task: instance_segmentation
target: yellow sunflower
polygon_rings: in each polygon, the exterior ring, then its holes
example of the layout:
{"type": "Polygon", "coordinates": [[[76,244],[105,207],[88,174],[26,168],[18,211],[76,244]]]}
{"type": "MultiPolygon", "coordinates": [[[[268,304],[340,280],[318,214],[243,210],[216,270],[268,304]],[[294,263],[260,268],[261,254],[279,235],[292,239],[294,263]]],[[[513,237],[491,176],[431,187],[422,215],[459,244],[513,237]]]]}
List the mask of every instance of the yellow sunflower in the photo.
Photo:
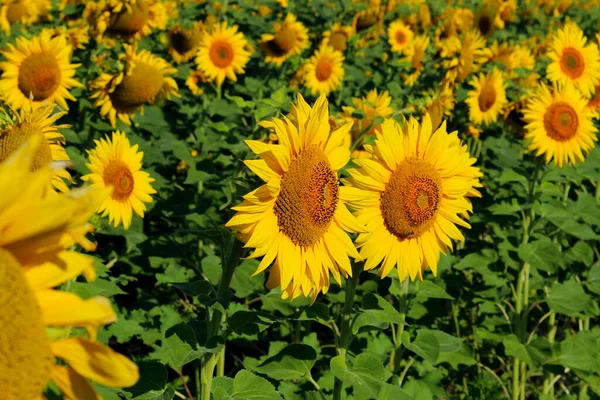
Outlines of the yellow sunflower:
{"type": "Polygon", "coordinates": [[[183,29],[181,25],[179,24],[174,25],[170,30],[168,34],[169,45],[168,49],[169,53],[175,62],[178,63],[186,62],[193,58],[196,54],[197,49],[201,42],[204,32],[204,27],[202,23],[198,22],[190,29],[183,29]]]}
{"type": "Polygon", "coordinates": [[[375,118],[389,118],[395,110],[390,106],[392,99],[388,91],[378,93],[377,89],[370,90],[366,97],[356,98],[352,98],[353,107],[345,106],[342,107],[343,110],[342,117],[344,121],[353,123],[352,135],[352,139],[356,140],[359,134],[364,130],[371,126],[366,135],[374,135],[376,129],[380,129],[380,123],[375,124],[375,118]],[[352,115],[357,109],[365,116],[359,120],[355,119],[352,115]]]}
{"type": "Polygon", "coordinates": [[[408,275],[412,281],[417,277],[422,281],[422,273],[428,266],[436,275],[440,252],[446,254],[448,249],[452,250],[452,240],[465,240],[456,225],[471,228],[464,220],[473,209],[468,196],[481,196],[475,188],[482,186],[478,181],[482,175],[478,168],[472,166],[476,160],[471,157],[455,132],[447,134],[445,122],[434,132],[427,113],[421,125],[413,118],[405,122],[402,130],[396,121],[389,119],[385,120],[373,146],[365,146],[373,155],[374,159],[359,159],[354,161],[360,168],[347,170],[351,178],[343,182],[350,186],[345,189],[351,207],[360,221],[366,224],[368,233],[361,233],[355,241],[361,256],[365,260],[364,270],[370,270],[381,264],[378,274],[385,278],[395,266],[402,282],[408,275]]]}
{"type": "Polygon", "coordinates": [[[112,126],[115,127],[117,117],[127,125],[131,125],[131,120],[138,109],[143,113],[144,105],[153,105],[163,97],[168,99],[172,96],[179,97],[177,82],[170,76],[178,72],[169,63],[145,50],[137,53],[137,45],[131,46],[124,44],[126,50],[124,71],[114,75],[113,74],[103,73],[89,85],[92,91],[91,99],[95,99],[94,105],[100,108],[100,115],[108,118],[112,126]]]}
{"type": "Polygon", "coordinates": [[[391,50],[398,53],[403,53],[405,49],[407,49],[410,44],[412,40],[414,35],[412,31],[409,26],[405,25],[402,21],[398,20],[391,23],[388,29],[388,41],[391,47],[391,50]]]}
{"type": "Polygon", "coordinates": [[[487,1],[488,4],[483,4],[479,9],[475,15],[474,20],[474,27],[483,37],[487,38],[494,32],[495,28],[494,23],[496,19],[497,7],[491,2],[487,1]]]}
{"type": "Polygon", "coordinates": [[[125,357],[96,341],[97,330],[102,325],[115,321],[116,317],[108,300],[103,297],[95,297],[85,300],[74,294],[52,289],[84,273],[88,281],[95,279],[94,260],[90,257],[68,249],[77,243],[90,250],[95,246],[84,237],[92,228],[87,222],[97,205],[108,194],[102,189],[80,189],[64,194],[48,195],[47,185],[54,173],[48,166],[31,171],[31,163],[43,138],[35,135],[0,165],[0,192],[4,194],[0,206],[0,297],[3,311],[0,315],[0,384],[3,400],[42,399],[42,393],[49,381],[53,381],[67,399],[97,399],[97,394],[88,379],[110,387],[127,387],[133,385],[139,378],[138,367],[125,357]],[[80,327],[86,330],[73,330],[80,327]]]}
{"type": "Polygon", "coordinates": [[[62,36],[52,38],[50,33],[45,31],[29,40],[22,37],[17,38],[16,47],[8,43],[8,50],[1,52],[7,61],[1,62],[0,67],[3,71],[0,81],[0,95],[6,103],[16,110],[30,106],[36,108],[45,103],[51,104],[56,103],[68,111],[67,99],[76,100],[69,92],[70,88],[83,86],[74,79],[75,70],[80,64],[70,64],[71,46],[66,44],[66,39],[62,36]],[[30,103],[30,96],[34,99],[30,103]]]}
{"type": "Polygon", "coordinates": [[[238,31],[238,25],[228,27],[226,22],[215,25],[210,33],[206,33],[200,46],[195,60],[199,68],[209,80],[216,80],[218,86],[221,86],[226,77],[233,81],[237,81],[236,73],[240,74],[244,73],[244,68],[250,58],[251,54],[246,48],[249,44],[242,33],[238,31]]]}
{"type": "Polygon", "coordinates": [[[540,87],[538,93],[531,99],[526,108],[522,111],[524,121],[527,122],[525,138],[531,141],[527,150],[536,152],[536,156],[544,154],[547,165],[553,159],[557,167],[566,167],[570,161],[574,165],[584,161],[584,154],[593,149],[597,130],[592,121],[593,111],[586,107],[588,101],[581,94],[571,83],[567,83],[561,87],[555,87],[552,94],[547,86],[540,87]]]}
{"type": "Polygon", "coordinates": [[[261,37],[261,46],[266,56],[265,61],[279,66],[290,57],[295,54],[299,54],[308,47],[309,43],[308,34],[308,30],[301,22],[297,21],[296,16],[292,14],[288,14],[283,22],[277,22],[274,27],[274,33],[263,34],[261,37]]]}
{"type": "Polygon", "coordinates": [[[345,72],[343,67],[344,57],[342,53],[328,46],[323,46],[317,50],[304,66],[303,74],[304,80],[304,85],[309,88],[312,94],[323,94],[327,95],[332,91],[338,89],[341,85],[345,72]]]}
{"type": "Polygon", "coordinates": [[[154,181],[147,172],[141,171],[142,165],[143,152],[138,152],[138,145],[131,146],[129,140],[122,131],[113,132],[112,138],[95,140],[96,148],[88,152],[90,162],[86,164],[91,173],[82,177],[84,181],[89,181],[95,185],[102,187],[113,186],[112,194],[98,208],[98,212],[102,212],[102,217],[109,215],[109,222],[116,227],[122,223],[125,229],[129,228],[132,218],[132,210],[143,219],[146,208],[145,204],[152,201],[151,194],[157,193],[150,184],[154,181]]]}
{"type": "Polygon", "coordinates": [[[405,57],[404,61],[409,62],[414,70],[411,74],[403,74],[405,86],[414,86],[423,68],[422,62],[425,57],[427,48],[428,48],[431,39],[426,35],[419,35],[414,38],[412,42],[405,51],[405,57]]]}
{"type": "Polygon", "coordinates": [[[552,61],[548,66],[547,71],[547,75],[550,80],[554,82],[563,83],[570,81],[587,97],[591,97],[594,91],[595,86],[600,80],[600,53],[596,44],[591,42],[586,45],[587,40],[580,28],[575,23],[569,22],[554,35],[548,55],[552,61]]]}
{"type": "Polygon", "coordinates": [[[352,26],[343,26],[340,22],[336,22],[329,30],[323,33],[323,39],[321,45],[326,45],[334,48],[335,50],[343,52],[347,48],[348,42],[352,36],[354,32],[352,26]]]}
{"type": "Polygon", "coordinates": [[[595,91],[593,95],[589,100],[586,107],[593,112],[596,118],[600,117],[600,84],[599,84],[595,87],[595,91]]]}
{"type": "Polygon", "coordinates": [[[109,0],[97,2],[86,2],[86,10],[84,14],[88,19],[91,25],[95,26],[96,39],[101,40],[105,35],[114,36],[125,39],[134,39],[139,40],[148,35],[155,29],[162,30],[166,29],[169,18],[169,13],[165,2],[160,0],[109,0]]]}
{"type": "Polygon", "coordinates": [[[455,97],[451,87],[444,87],[434,91],[427,92],[428,98],[422,110],[423,115],[428,114],[431,119],[433,129],[436,131],[443,121],[445,117],[451,116],[455,103],[455,97]]]}
{"type": "Polygon", "coordinates": [[[357,12],[353,18],[352,27],[353,31],[358,33],[366,30],[382,23],[381,12],[376,8],[374,9],[366,10],[357,12]]]}
{"type": "Polygon", "coordinates": [[[506,92],[504,79],[501,70],[494,69],[486,74],[481,73],[469,82],[473,89],[469,91],[467,99],[465,101],[469,108],[469,118],[472,123],[487,125],[496,121],[498,117],[508,103],[506,92]]]}
{"type": "Polygon", "coordinates": [[[298,93],[297,104],[292,105],[293,118],[275,118],[269,123],[261,126],[273,126],[278,137],[278,145],[271,145],[256,141],[245,141],[251,149],[261,160],[246,160],[245,164],[266,183],[259,188],[245,195],[242,203],[232,209],[238,211],[226,225],[239,232],[239,238],[245,243],[245,247],[255,249],[250,258],[263,257],[256,272],[260,272],[272,265],[267,285],[270,289],[279,286],[283,297],[292,299],[302,295],[316,297],[320,292],[327,293],[330,281],[329,272],[339,284],[341,275],[347,277],[353,275],[349,257],[357,258],[358,254],[347,232],[364,232],[363,226],[353,217],[346,207],[344,187],[339,187],[338,172],[349,160],[350,152],[342,143],[352,124],[348,124],[330,133],[328,102],[323,94],[311,108],[298,93]]]}
{"type": "Polygon", "coordinates": [[[206,78],[202,72],[198,70],[191,70],[188,77],[185,82],[187,86],[193,95],[199,96],[204,93],[203,89],[198,85],[201,81],[202,83],[206,82],[206,78]]]}
{"type": "MultiPolygon", "coordinates": [[[[0,128],[0,162],[5,161],[32,136],[41,135],[45,138],[39,145],[31,164],[33,171],[48,166],[54,161],[70,162],[70,158],[61,144],[64,144],[64,137],[59,133],[58,129],[69,127],[68,125],[53,125],[60,118],[67,112],[58,112],[52,115],[55,106],[42,106],[33,111],[26,111],[22,109],[20,113],[14,112],[13,118],[0,128]]],[[[54,187],[62,192],[66,192],[69,190],[63,179],[73,183],[70,173],[63,168],[54,169],[54,174],[51,182],[54,187]]]]}
{"type": "Polygon", "coordinates": [[[11,32],[11,25],[19,23],[30,25],[44,18],[50,18],[49,13],[52,7],[51,0],[3,0],[0,9],[0,28],[9,36],[11,32]]]}

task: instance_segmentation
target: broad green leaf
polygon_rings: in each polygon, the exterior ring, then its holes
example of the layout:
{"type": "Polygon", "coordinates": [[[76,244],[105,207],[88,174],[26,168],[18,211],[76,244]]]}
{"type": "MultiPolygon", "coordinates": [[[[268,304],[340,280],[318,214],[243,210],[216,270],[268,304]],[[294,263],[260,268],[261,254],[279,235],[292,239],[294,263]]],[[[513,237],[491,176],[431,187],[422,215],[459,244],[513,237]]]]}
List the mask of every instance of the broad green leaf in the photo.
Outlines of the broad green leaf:
{"type": "Polygon", "coordinates": [[[352,360],[350,368],[346,363],[343,357],[337,356],[331,359],[330,364],[331,370],[336,377],[346,384],[353,387],[356,398],[376,398],[379,394],[383,381],[385,371],[381,362],[376,356],[366,353],[361,353],[352,360]]]}
{"type": "Polygon", "coordinates": [[[558,313],[573,317],[588,316],[594,316],[599,314],[599,309],[597,301],[594,301],[592,297],[583,290],[583,285],[573,280],[556,284],[547,298],[548,304],[552,310],[558,313]]]}
{"type": "Polygon", "coordinates": [[[416,284],[417,292],[418,295],[424,296],[428,298],[445,299],[453,300],[454,298],[448,294],[445,290],[435,283],[431,281],[426,280],[421,284],[416,284]]]}
{"type": "Polygon", "coordinates": [[[241,310],[236,312],[228,318],[227,322],[233,331],[238,334],[253,335],[263,331],[276,321],[272,316],[265,312],[245,311],[241,310]]]}
{"type": "Polygon", "coordinates": [[[404,317],[386,300],[380,296],[372,293],[365,295],[362,299],[362,310],[355,319],[352,324],[352,332],[355,334],[362,331],[374,328],[386,328],[390,323],[399,324],[405,324],[404,317]]]}
{"type": "Polygon", "coordinates": [[[542,238],[528,243],[522,243],[518,249],[518,254],[521,260],[529,264],[537,269],[549,272],[555,272],[558,268],[560,264],[561,254],[559,244],[552,242],[547,236],[542,238]]]}
{"type": "Polygon", "coordinates": [[[153,354],[158,359],[176,370],[181,370],[182,366],[200,357],[200,352],[196,351],[197,341],[196,336],[193,329],[185,323],[181,323],[168,329],[165,333],[161,348],[153,354]]]}
{"type": "Polygon", "coordinates": [[[377,398],[379,400],[414,400],[414,397],[409,394],[400,388],[400,387],[385,383],[381,387],[381,389],[377,398]]]}
{"type": "Polygon", "coordinates": [[[589,267],[592,263],[594,258],[594,253],[592,247],[583,241],[579,241],[568,250],[565,255],[566,258],[574,260],[580,262],[589,267]]]}
{"type": "Polygon", "coordinates": [[[600,376],[600,333],[597,329],[593,331],[581,331],[574,335],[567,336],[560,346],[560,356],[553,363],[562,365],[566,368],[570,368],[594,373],[600,376]]]}
{"type": "Polygon", "coordinates": [[[303,344],[291,344],[274,356],[268,358],[255,368],[255,371],[268,376],[274,379],[281,380],[301,378],[310,375],[310,372],[317,358],[317,353],[311,346],[303,344]]]}
{"type": "Polygon", "coordinates": [[[209,295],[212,289],[212,285],[207,281],[197,280],[198,281],[186,282],[172,282],[169,284],[177,288],[188,295],[192,296],[209,295]]]}
{"type": "Polygon", "coordinates": [[[511,334],[502,341],[505,349],[505,353],[509,356],[515,357],[524,362],[532,368],[536,368],[550,358],[551,354],[549,343],[546,338],[541,338],[537,337],[531,344],[527,343],[521,343],[515,334],[511,334]]]}
{"type": "Polygon", "coordinates": [[[219,393],[217,396],[214,392],[215,400],[227,400],[231,399],[240,400],[280,400],[282,399],[271,383],[265,379],[256,375],[249,371],[245,370],[241,370],[236,375],[233,381],[232,393],[228,393],[224,386],[217,386],[219,393]],[[224,395],[229,397],[221,397],[224,395]]]}
{"type": "Polygon", "coordinates": [[[600,264],[595,264],[597,265],[592,266],[589,272],[589,274],[586,282],[585,282],[588,289],[592,292],[598,295],[600,295],[600,264]]]}
{"type": "Polygon", "coordinates": [[[438,358],[440,350],[440,346],[436,336],[429,330],[422,329],[418,331],[416,339],[412,342],[410,342],[410,337],[409,333],[405,331],[402,336],[402,343],[406,348],[415,353],[424,359],[434,364],[435,364],[438,358]]]}

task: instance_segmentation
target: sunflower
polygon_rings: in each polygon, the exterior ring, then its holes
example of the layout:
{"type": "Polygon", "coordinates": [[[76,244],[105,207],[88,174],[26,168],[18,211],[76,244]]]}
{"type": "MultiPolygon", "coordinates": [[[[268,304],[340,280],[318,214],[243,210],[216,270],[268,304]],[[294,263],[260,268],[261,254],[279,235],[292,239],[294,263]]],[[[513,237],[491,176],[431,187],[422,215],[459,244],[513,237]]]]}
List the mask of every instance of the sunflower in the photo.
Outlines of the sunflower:
{"type": "MultiPolygon", "coordinates": [[[[490,36],[494,32],[495,28],[494,23],[496,19],[497,7],[493,4],[483,4],[479,9],[475,15],[474,20],[474,26],[480,35],[486,38],[490,36]]],[[[493,3],[488,1],[487,3],[493,3]]]]}
{"type": "Polygon", "coordinates": [[[352,27],[353,31],[358,33],[369,29],[377,25],[382,23],[382,19],[379,11],[376,7],[375,9],[366,10],[357,12],[353,18],[352,27]]]}
{"type": "Polygon", "coordinates": [[[426,35],[417,35],[405,51],[405,57],[404,61],[409,62],[414,70],[411,74],[404,75],[404,83],[408,86],[414,86],[423,68],[422,62],[425,57],[427,48],[428,48],[431,39],[426,35]]]}
{"type": "Polygon", "coordinates": [[[265,61],[279,66],[290,57],[295,54],[302,54],[300,53],[309,46],[308,31],[302,23],[296,20],[296,16],[292,14],[288,14],[283,22],[277,22],[274,27],[274,33],[263,34],[261,37],[261,46],[266,56],[265,61]]]}
{"type": "Polygon", "coordinates": [[[356,98],[352,98],[353,107],[343,106],[343,110],[342,117],[344,121],[353,123],[352,135],[352,139],[356,140],[362,131],[370,127],[366,135],[375,135],[375,130],[380,128],[380,123],[375,123],[376,117],[381,119],[390,117],[395,110],[390,106],[392,99],[387,91],[378,93],[377,89],[370,90],[366,97],[356,98]],[[358,110],[364,115],[362,119],[357,120],[353,117],[353,113],[358,110]]]}
{"type": "Polygon", "coordinates": [[[584,161],[584,153],[588,153],[594,146],[597,130],[592,121],[593,111],[586,107],[588,101],[581,94],[571,83],[568,82],[561,87],[555,87],[552,93],[546,86],[542,86],[523,111],[523,119],[527,124],[525,138],[531,141],[527,150],[536,152],[537,156],[544,154],[547,165],[552,158],[558,167],[566,167],[569,162],[576,164],[584,161]]]}
{"type": "Polygon", "coordinates": [[[328,46],[321,46],[308,61],[305,65],[303,73],[305,86],[310,89],[312,94],[324,94],[326,95],[340,87],[345,73],[343,66],[344,58],[342,53],[328,46]]]}
{"type": "Polygon", "coordinates": [[[475,124],[483,124],[487,125],[496,121],[499,116],[508,102],[506,95],[505,84],[501,70],[494,69],[486,74],[481,73],[469,82],[473,89],[469,91],[467,99],[465,101],[469,108],[469,120],[475,124]]]}
{"type": "Polygon", "coordinates": [[[435,131],[440,126],[444,119],[444,117],[448,117],[452,115],[455,103],[455,97],[451,87],[444,87],[434,91],[430,91],[427,93],[428,97],[425,105],[422,110],[423,115],[427,114],[431,117],[432,127],[435,131]]]}
{"type": "Polygon", "coordinates": [[[587,40],[580,28],[575,23],[569,22],[555,34],[552,40],[549,55],[551,62],[548,66],[547,71],[547,75],[550,80],[554,82],[563,83],[570,81],[587,97],[591,97],[594,91],[595,86],[600,80],[600,53],[596,44],[592,43],[586,44],[587,40]]]}
{"type": "Polygon", "coordinates": [[[364,232],[363,226],[353,217],[346,207],[344,187],[339,187],[338,172],[349,160],[350,152],[342,143],[352,124],[348,124],[330,133],[328,102],[322,94],[311,108],[298,93],[297,104],[292,106],[293,118],[274,119],[264,126],[273,126],[276,132],[279,145],[270,145],[256,141],[246,141],[251,150],[262,159],[245,161],[246,165],[262,179],[266,184],[244,196],[244,201],[233,209],[238,211],[226,225],[239,232],[239,238],[246,243],[245,247],[255,249],[250,258],[263,257],[256,272],[260,272],[272,265],[267,285],[270,289],[280,285],[283,298],[295,298],[301,295],[315,297],[320,293],[329,291],[329,272],[340,285],[340,275],[351,276],[352,272],[349,257],[357,258],[358,254],[347,232],[364,232]]]}
{"type": "MultiPolygon", "coordinates": [[[[70,159],[65,150],[60,144],[64,144],[64,137],[57,131],[70,125],[53,125],[60,118],[67,112],[59,112],[52,115],[55,106],[46,105],[40,107],[33,111],[20,110],[20,114],[14,111],[14,115],[4,126],[0,127],[0,162],[7,160],[12,154],[34,135],[42,135],[45,140],[41,141],[34,155],[31,165],[33,170],[49,166],[54,161],[68,162],[70,159]]],[[[69,172],[61,168],[54,170],[52,185],[63,193],[69,190],[63,179],[73,182],[69,172]]]]}
{"type": "Polygon", "coordinates": [[[222,84],[226,77],[233,81],[237,81],[236,73],[240,74],[244,72],[244,68],[250,58],[251,53],[244,48],[249,44],[242,33],[238,31],[238,25],[228,27],[226,22],[214,25],[211,32],[204,35],[203,40],[199,47],[198,54],[195,60],[199,68],[209,80],[216,80],[219,86],[222,84]]]}
{"type": "Polygon", "coordinates": [[[336,22],[329,30],[323,33],[323,39],[321,43],[322,46],[325,45],[332,47],[336,50],[342,52],[347,48],[348,42],[352,36],[354,32],[352,26],[345,26],[338,22],[336,22]]]}
{"type": "Polygon", "coordinates": [[[112,186],[113,190],[111,195],[98,208],[98,212],[102,212],[102,217],[109,215],[109,222],[116,227],[122,223],[125,229],[129,228],[132,218],[132,210],[143,219],[146,208],[145,204],[152,201],[151,194],[157,193],[150,184],[154,181],[147,172],[141,171],[143,152],[138,152],[138,145],[131,146],[129,141],[123,132],[115,131],[110,139],[95,140],[96,148],[88,152],[90,162],[86,164],[91,173],[81,178],[101,187],[112,186]]]}
{"type": "Polygon", "coordinates": [[[107,194],[104,190],[85,188],[64,194],[48,195],[47,186],[54,172],[47,166],[32,171],[31,162],[43,137],[34,135],[0,165],[0,192],[4,193],[0,207],[0,232],[0,301],[3,311],[0,315],[0,344],[0,385],[3,389],[2,399],[10,400],[43,398],[42,392],[51,379],[68,399],[97,399],[97,394],[87,379],[112,387],[127,387],[133,385],[139,378],[137,366],[128,359],[96,341],[98,327],[117,319],[107,299],[101,296],[84,300],[74,294],[52,289],[83,273],[89,281],[95,279],[94,260],[90,257],[68,249],[76,243],[91,251],[95,245],[84,237],[92,228],[87,222],[97,205],[107,194]],[[86,330],[73,330],[80,327],[86,330]]]}
{"type": "Polygon", "coordinates": [[[69,110],[65,99],[76,100],[69,92],[70,88],[83,86],[74,79],[75,70],[80,64],[70,64],[71,46],[66,44],[66,39],[62,36],[51,38],[50,32],[45,31],[29,40],[22,37],[17,38],[16,47],[8,43],[8,49],[1,54],[8,60],[0,63],[0,67],[3,71],[0,81],[0,94],[5,102],[16,110],[26,107],[36,108],[45,103],[51,104],[56,103],[64,109],[69,110]],[[29,102],[32,95],[33,101],[29,102]]]}
{"type": "Polygon", "coordinates": [[[354,160],[360,168],[347,170],[352,177],[343,182],[348,185],[344,193],[360,222],[365,223],[368,233],[360,233],[356,241],[361,257],[365,259],[364,270],[370,270],[381,264],[378,274],[384,278],[396,265],[401,282],[409,276],[412,281],[417,277],[422,281],[422,273],[428,267],[436,274],[440,251],[445,254],[448,249],[452,250],[452,240],[465,240],[456,225],[471,228],[463,219],[473,210],[468,196],[481,196],[475,188],[482,186],[478,181],[482,175],[478,168],[472,166],[476,159],[470,158],[466,146],[461,143],[456,132],[447,134],[445,122],[433,132],[430,117],[426,114],[421,125],[413,118],[404,123],[404,130],[392,119],[385,120],[373,146],[366,146],[367,150],[373,154],[374,158],[354,160]]]}
{"type": "Polygon", "coordinates": [[[190,29],[183,29],[181,25],[179,24],[174,25],[170,30],[168,34],[169,47],[168,48],[169,53],[175,62],[178,63],[186,62],[195,56],[197,49],[201,42],[204,32],[204,27],[202,23],[198,22],[190,29]]]}
{"type": "Polygon", "coordinates": [[[398,53],[403,53],[407,48],[411,42],[414,34],[413,33],[409,26],[405,25],[402,21],[398,20],[391,23],[388,29],[388,41],[391,47],[391,50],[398,53]]]}
{"type": "Polygon", "coordinates": [[[177,72],[169,63],[145,50],[137,53],[137,45],[130,46],[124,43],[125,51],[125,64],[124,71],[114,75],[113,74],[103,73],[89,85],[92,91],[91,99],[96,99],[94,105],[100,108],[100,116],[109,118],[111,125],[115,127],[117,117],[127,125],[131,125],[131,120],[138,108],[142,114],[144,105],[154,105],[162,96],[170,100],[171,95],[179,97],[177,84],[171,76],[177,72]]]}
{"type": "Polygon", "coordinates": [[[3,0],[0,9],[0,28],[9,36],[11,32],[11,25],[18,23],[29,25],[33,24],[41,19],[49,17],[49,13],[52,7],[50,0],[3,0]]]}
{"type": "Polygon", "coordinates": [[[110,0],[99,2],[86,2],[86,10],[83,14],[87,16],[90,25],[95,25],[96,39],[100,41],[105,35],[118,37],[124,39],[134,39],[139,40],[148,35],[155,29],[162,30],[166,29],[169,18],[169,14],[165,2],[158,0],[110,0]]]}
{"type": "Polygon", "coordinates": [[[593,112],[596,118],[600,118],[600,84],[599,84],[595,87],[595,91],[593,95],[589,100],[586,107],[593,112]]]}
{"type": "Polygon", "coordinates": [[[200,96],[204,93],[203,89],[199,86],[199,82],[206,82],[206,78],[203,73],[199,70],[191,70],[185,82],[191,93],[196,96],[200,96]]]}

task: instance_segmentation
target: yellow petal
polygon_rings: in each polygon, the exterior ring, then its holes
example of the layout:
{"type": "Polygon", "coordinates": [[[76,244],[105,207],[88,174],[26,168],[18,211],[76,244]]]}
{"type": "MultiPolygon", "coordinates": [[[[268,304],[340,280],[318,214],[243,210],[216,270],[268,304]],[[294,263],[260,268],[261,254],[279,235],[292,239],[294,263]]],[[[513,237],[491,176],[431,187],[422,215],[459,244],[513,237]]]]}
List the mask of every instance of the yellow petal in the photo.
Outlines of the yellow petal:
{"type": "Polygon", "coordinates": [[[100,398],[96,393],[94,389],[88,381],[71,369],[63,366],[54,365],[51,370],[51,379],[58,387],[65,398],[69,400],[99,400],[100,398]]]}

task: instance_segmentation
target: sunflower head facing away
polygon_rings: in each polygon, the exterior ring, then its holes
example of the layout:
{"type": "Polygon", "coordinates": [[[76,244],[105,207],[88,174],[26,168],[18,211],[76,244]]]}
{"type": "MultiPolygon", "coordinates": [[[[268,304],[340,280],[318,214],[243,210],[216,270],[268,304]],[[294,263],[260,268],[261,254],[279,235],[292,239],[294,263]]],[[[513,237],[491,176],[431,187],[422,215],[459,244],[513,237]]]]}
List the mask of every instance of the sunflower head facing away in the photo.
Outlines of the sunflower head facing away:
{"type": "Polygon", "coordinates": [[[412,40],[414,35],[412,31],[409,26],[405,25],[402,21],[398,20],[391,23],[388,29],[388,41],[391,47],[391,50],[398,53],[403,53],[405,49],[407,49],[410,44],[412,40]]]}
{"type": "Polygon", "coordinates": [[[280,65],[291,56],[295,54],[299,54],[308,47],[309,43],[308,36],[308,31],[302,23],[296,20],[296,16],[289,13],[284,21],[276,23],[274,29],[274,33],[263,34],[261,38],[261,46],[266,56],[265,61],[276,65],[280,65]]]}
{"type": "Polygon", "coordinates": [[[60,36],[52,38],[50,32],[45,31],[31,39],[17,38],[16,46],[9,44],[8,49],[2,53],[7,61],[1,62],[0,67],[3,71],[0,81],[0,94],[6,103],[16,110],[29,106],[36,108],[45,103],[55,103],[68,110],[66,100],[76,100],[69,92],[69,88],[82,86],[73,78],[76,69],[80,64],[70,64],[71,46],[66,44],[65,36],[60,36]]]}
{"type": "Polygon", "coordinates": [[[345,72],[343,66],[344,57],[342,53],[329,46],[323,46],[317,50],[304,66],[303,72],[304,82],[305,86],[310,89],[311,93],[316,94],[324,94],[326,95],[340,87],[345,72]]]}
{"type": "Polygon", "coordinates": [[[406,61],[410,63],[413,69],[412,73],[408,74],[405,74],[404,79],[405,84],[409,86],[413,86],[420,75],[423,68],[423,63],[430,40],[429,36],[425,35],[417,35],[410,45],[404,51],[406,61]]]}
{"type": "Polygon", "coordinates": [[[552,82],[563,83],[570,82],[588,98],[594,93],[595,86],[600,80],[600,53],[596,44],[591,42],[586,45],[587,39],[584,35],[582,30],[573,22],[568,22],[563,28],[558,30],[552,39],[550,49],[548,54],[551,60],[547,70],[547,76],[552,82]]]}
{"type": "Polygon", "coordinates": [[[544,154],[546,164],[553,160],[558,167],[566,167],[569,163],[576,164],[583,162],[587,153],[593,149],[597,130],[592,121],[593,112],[590,108],[586,107],[588,102],[572,84],[568,82],[561,87],[555,87],[552,92],[545,86],[541,86],[522,113],[524,121],[527,121],[525,139],[530,140],[529,151],[535,151],[537,156],[544,154]]]}
{"type": "Polygon", "coordinates": [[[103,73],[91,84],[92,94],[89,98],[96,99],[94,105],[100,108],[100,116],[109,118],[112,126],[116,126],[116,117],[128,125],[131,125],[131,120],[138,109],[142,112],[144,105],[153,105],[163,97],[168,99],[172,96],[179,96],[177,82],[170,76],[178,72],[169,63],[145,50],[138,52],[136,46],[124,45],[126,50],[124,71],[115,75],[103,73]]]}
{"type": "Polygon", "coordinates": [[[466,146],[462,144],[456,132],[447,134],[445,121],[437,130],[433,131],[429,115],[425,114],[422,124],[413,119],[405,123],[402,129],[395,120],[387,119],[383,123],[374,145],[364,147],[373,155],[372,159],[363,158],[354,161],[360,168],[347,170],[351,177],[347,182],[352,199],[349,204],[360,221],[365,224],[368,232],[359,234],[356,243],[365,262],[364,270],[370,270],[381,264],[378,274],[382,277],[386,277],[393,268],[397,267],[400,280],[422,278],[422,273],[428,267],[436,274],[440,254],[452,249],[452,240],[465,240],[456,225],[471,228],[465,220],[473,209],[468,196],[480,196],[476,188],[481,186],[479,179],[482,175],[478,168],[472,166],[476,160],[470,157],[466,146]]]}
{"type": "Polygon", "coordinates": [[[164,2],[159,0],[109,0],[111,1],[87,2],[85,14],[90,22],[91,25],[95,26],[96,38],[98,40],[102,39],[104,35],[107,35],[127,40],[132,39],[139,40],[148,35],[155,29],[165,30],[169,17],[169,13],[164,2]]]}
{"type": "Polygon", "coordinates": [[[195,60],[200,70],[204,73],[208,80],[216,80],[217,85],[222,85],[226,77],[233,81],[237,81],[236,73],[240,74],[244,73],[244,68],[250,58],[251,54],[247,49],[248,43],[242,32],[238,32],[237,24],[229,28],[225,22],[213,26],[211,31],[205,34],[201,43],[195,60]]]}
{"type": "Polygon", "coordinates": [[[348,43],[354,32],[352,26],[345,26],[338,22],[336,22],[329,31],[324,32],[322,41],[320,45],[326,45],[332,47],[336,50],[342,52],[346,50],[348,43]]]}
{"type": "Polygon", "coordinates": [[[93,258],[69,249],[76,243],[91,251],[93,244],[84,237],[92,229],[87,221],[107,194],[103,189],[78,189],[72,192],[50,195],[47,190],[48,182],[54,173],[48,166],[32,170],[31,165],[42,137],[33,136],[0,165],[0,190],[3,194],[0,210],[2,217],[0,224],[0,303],[4,307],[0,317],[0,344],[0,385],[3,389],[3,399],[12,400],[43,398],[42,393],[49,381],[53,381],[66,398],[96,399],[98,395],[88,379],[110,387],[127,387],[133,385],[139,378],[137,366],[128,359],[96,341],[98,328],[117,319],[108,300],[103,297],[93,297],[85,300],[74,294],[53,289],[83,273],[89,281],[96,277],[93,258]]]}
{"type": "Polygon", "coordinates": [[[125,229],[129,228],[132,218],[132,210],[143,219],[146,208],[145,204],[152,201],[151,194],[157,193],[150,184],[154,181],[147,172],[141,171],[143,152],[138,152],[138,145],[131,146],[129,141],[123,132],[117,131],[113,133],[112,138],[95,140],[96,148],[88,152],[90,161],[86,165],[91,173],[82,177],[82,179],[100,187],[112,187],[112,193],[98,208],[98,212],[102,212],[102,217],[109,215],[109,222],[116,227],[122,223],[125,229]]]}
{"type": "Polygon", "coordinates": [[[185,29],[179,24],[173,26],[170,30],[168,34],[169,47],[168,48],[169,53],[175,62],[178,63],[187,62],[195,56],[197,49],[201,42],[204,32],[204,27],[202,23],[198,22],[191,29],[185,29]]]}
{"type": "Polygon", "coordinates": [[[2,6],[0,6],[0,28],[9,36],[11,32],[11,25],[18,23],[29,25],[47,17],[52,7],[52,4],[50,0],[4,0],[2,6]]]}
{"type": "Polygon", "coordinates": [[[500,70],[495,69],[486,74],[481,73],[472,79],[470,83],[473,88],[468,94],[468,98],[465,101],[469,108],[469,117],[471,122],[475,124],[483,124],[487,125],[496,121],[498,117],[508,103],[503,75],[500,70]]]}
{"type": "Polygon", "coordinates": [[[347,194],[338,182],[338,172],[349,161],[350,151],[342,144],[351,127],[349,123],[334,131],[330,130],[328,103],[325,96],[320,96],[311,108],[298,93],[297,105],[292,105],[292,117],[276,118],[260,125],[273,128],[278,138],[278,144],[268,144],[257,141],[246,141],[249,147],[261,159],[244,161],[246,165],[264,181],[264,185],[244,196],[244,201],[233,209],[238,211],[226,225],[238,231],[240,239],[245,243],[245,247],[255,249],[250,258],[263,257],[256,274],[271,266],[269,279],[267,284],[269,288],[280,287],[284,298],[295,298],[301,295],[315,297],[321,292],[326,293],[329,287],[330,272],[339,285],[341,275],[350,276],[352,271],[349,257],[356,258],[358,254],[347,232],[364,232],[363,228],[346,208],[347,194]]]}

